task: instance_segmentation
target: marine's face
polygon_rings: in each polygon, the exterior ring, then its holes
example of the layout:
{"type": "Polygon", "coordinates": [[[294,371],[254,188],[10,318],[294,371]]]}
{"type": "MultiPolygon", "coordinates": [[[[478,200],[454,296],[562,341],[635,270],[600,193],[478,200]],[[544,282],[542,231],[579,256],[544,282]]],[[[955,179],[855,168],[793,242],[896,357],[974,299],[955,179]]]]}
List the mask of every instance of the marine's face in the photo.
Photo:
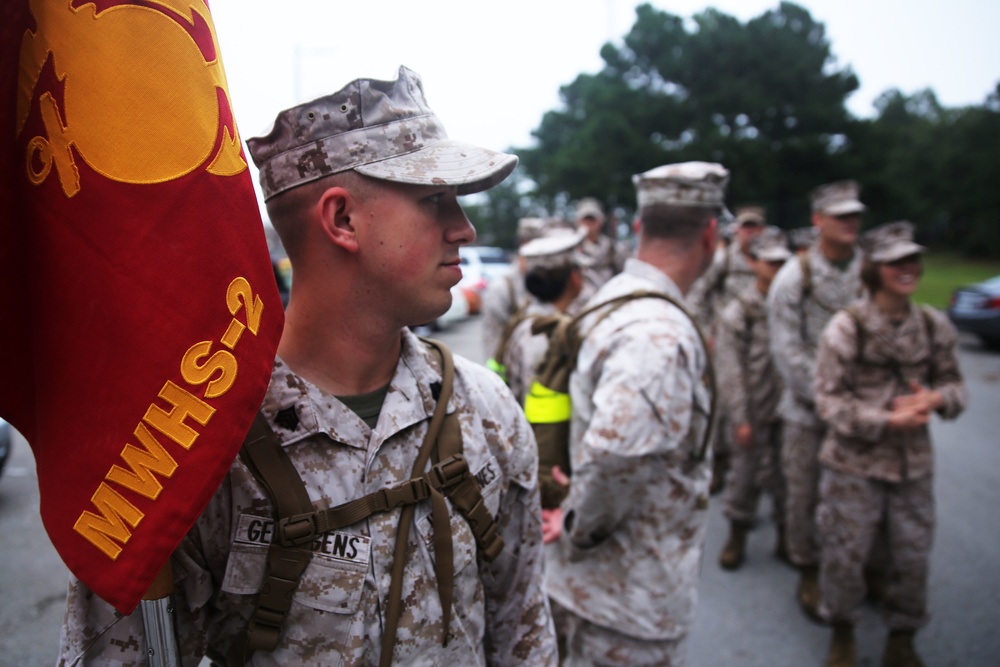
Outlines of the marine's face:
{"type": "Polygon", "coordinates": [[[359,229],[359,247],[367,284],[362,287],[372,307],[385,307],[388,315],[400,317],[401,326],[426,323],[445,313],[451,305],[451,289],[462,277],[458,247],[475,241],[476,233],[457,200],[457,188],[449,186],[417,186],[383,181],[379,183],[374,194],[367,198],[362,208],[363,220],[359,229]]]}
{"type": "Polygon", "coordinates": [[[861,217],[859,213],[854,213],[837,216],[828,215],[823,213],[814,213],[813,218],[814,225],[818,228],[821,240],[827,243],[842,246],[853,246],[857,241],[861,223],[861,217]]]}
{"type": "Polygon", "coordinates": [[[587,233],[587,239],[593,242],[597,241],[601,233],[604,223],[601,219],[591,216],[584,216],[579,221],[579,225],[587,233]]]}
{"type": "Polygon", "coordinates": [[[915,292],[918,287],[922,273],[922,263],[920,254],[916,253],[897,260],[880,264],[878,268],[881,282],[880,290],[885,291],[893,295],[909,297],[915,292]]]}
{"type": "Polygon", "coordinates": [[[755,221],[748,221],[741,224],[737,229],[736,234],[742,250],[746,254],[749,250],[749,245],[751,240],[762,233],[764,229],[764,225],[760,224],[755,221]]]}

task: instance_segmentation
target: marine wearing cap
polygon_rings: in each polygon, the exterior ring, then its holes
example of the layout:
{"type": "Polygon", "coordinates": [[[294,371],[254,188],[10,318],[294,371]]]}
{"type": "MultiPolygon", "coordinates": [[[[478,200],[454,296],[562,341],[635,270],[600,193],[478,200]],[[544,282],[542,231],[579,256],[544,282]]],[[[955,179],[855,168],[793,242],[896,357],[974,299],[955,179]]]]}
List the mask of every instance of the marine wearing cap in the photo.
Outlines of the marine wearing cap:
{"type": "Polygon", "coordinates": [[[819,186],[813,190],[810,196],[813,212],[836,217],[863,213],[868,208],[859,200],[860,186],[855,180],[845,180],[819,186]]]}
{"type": "Polygon", "coordinates": [[[862,249],[871,261],[877,263],[889,263],[916,254],[924,253],[927,248],[914,242],[914,226],[909,221],[898,221],[881,225],[865,233],[859,240],[862,249]]]}
{"type": "Polygon", "coordinates": [[[713,208],[723,208],[725,189],[729,179],[729,172],[720,164],[696,161],[659,166],[644,173],[633,176],[633,183],[637,190],[637,201],[640,209],[652,205],[687,206],[713,208]]]}
{"type": "Polygon", "coordinates": [[[735,225],[742,226],[747,224],[763,226],[766,224],[765,209],[759,206],[743,206],[737,208],[735,214],[735,225]]]}
{"type": "Polygon", "coordinates": [[[266,200],[288,190],[333,174],[351,169],[371,178],[418,185],[457,185],[459,195],[484,191],[505,179],[516,168],[518,157],[448,139],[444,127],[426,103],[419,74],[401,66],[396,81],[358,79],[334,93],[279,113],[270,134],[246,141],[254,161],[260,169],[260,182],[266,200]]]}
{"type": "Polygon", "coordinates": [[[790,258],[792,254],[788,247],[786,235],[777,226],[767,226],[763,232],[750,241],[750,253],[755,259],[766,262],[779,261],[785,261],[790,258]]]}
{"type": "Polygon", "coordinates": [[[528,243],[520,249],[519,254],[525,258],[527,272],[536,269],[555,269],[567,266],[579,266],[581,259],[576,251],[585,237],[585,233],[581,231],[571,230],[559,227],[549,228],[544,235],[528,243]]]}

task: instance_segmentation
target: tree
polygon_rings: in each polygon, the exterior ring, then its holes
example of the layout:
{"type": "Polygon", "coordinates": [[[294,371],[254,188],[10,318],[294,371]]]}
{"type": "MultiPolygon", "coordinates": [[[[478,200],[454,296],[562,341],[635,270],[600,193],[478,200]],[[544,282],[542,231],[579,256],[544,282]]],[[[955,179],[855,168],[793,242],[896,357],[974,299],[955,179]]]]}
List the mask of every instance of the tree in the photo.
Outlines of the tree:
{"type": "Polygon", "coordinates": [[[646,4],[636,8],[636,21],[620,48],[607,43],[600,52],[605,65],[596,75],[581,75],[560,91],[564,108],[546,113],[534,134],[538,145],[517,152],[541,196],[600,196],[610,207],[635,201],[630,176],[663,163],[697,159],[721,162],[732,171],[731,201],[755,200],[770,206],[773,219],[796,225],[804,211],[805,193],[815,185],[840,176],[839,156],[846,148],[851,119],[843,103],[859,82],[849,69],[837,70],[822,24],[815,22],[806,9],[790,3],[785,3],[742,25],[737,19],[711,8],[697,15],[690,30],[682,18],[646,4]]]}

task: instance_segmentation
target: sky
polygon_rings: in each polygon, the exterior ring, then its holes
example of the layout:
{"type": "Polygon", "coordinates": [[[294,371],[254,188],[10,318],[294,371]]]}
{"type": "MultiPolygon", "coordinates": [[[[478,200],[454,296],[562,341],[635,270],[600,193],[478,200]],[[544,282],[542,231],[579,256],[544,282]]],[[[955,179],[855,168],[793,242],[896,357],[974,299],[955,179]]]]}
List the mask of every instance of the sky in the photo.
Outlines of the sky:
{"type": "MultiPolygon", "coordinates": [[[[582,74],[601,70],[600,48],[605,42],[620,43],[635,21],[635,0],[507,0],[493,4],[464,0],[370,0],[361,3],[338,0],[209,0],[238,125],[243,138],[266,133],[280,110],[337,90],[355,78],[394,79],[401,63],[421,74],[427,99],[452,138],[496,149],[532,145],[531,134],[546,111],[559,108],[559,88],[582,74]]],[[[979,0],[801,0],[815,20],[824,24],[838,67],[851,66],[862,87],[848,98],[848,108],[857,116],[872,117],[874,101],[883,91],[895,87],[907,95],[930,87],[946,107],[982,104],[1000,80],[1000,43],[995,34],[1000,22],[1000,1],[979,0]]],[[[779,0],[653,0],[653,6],[686,18],[710,6],[745,21],[779,5],[779,0]]]]}

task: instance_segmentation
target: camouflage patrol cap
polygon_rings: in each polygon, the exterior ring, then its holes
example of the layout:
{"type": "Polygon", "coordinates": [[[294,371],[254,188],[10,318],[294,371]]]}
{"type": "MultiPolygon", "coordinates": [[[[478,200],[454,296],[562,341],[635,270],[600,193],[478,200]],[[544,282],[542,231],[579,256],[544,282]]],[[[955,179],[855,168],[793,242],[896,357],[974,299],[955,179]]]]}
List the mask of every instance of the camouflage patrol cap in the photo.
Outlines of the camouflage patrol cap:
{"type": "Polygon", "coordinates": [[[845,180],[819,186],[812,191],[810,195],[813,212],[836,217],[865,212],[867,207],[859,200],[860,186],[855,180],[845,180]]]}
{"type": "Polygon", "coordinates": [[[579,247],[586,235],[584,230],[571,230],[560,227],[553,227],[547,230],[545,234],[527,243],[519,250],[519,254],[525,258],[526,270],[538,268],[552,269],[567,266],[579,265],[579,257],[575,251],[579,247]]]}
{"type": "Polygon", "coordinates": [[[687,206],[713,208],[722,208],[725,190],[729,177],[729,172],[719,164],[695,161],[661,166],[633,176],[633,182],[637,190],[638,205],[640,209],[646,206],[658,204],[676,206],[687,206]]]}
{"type": "Polygon", "coordinates": [[[859,240],[862,249],[870,261],[878,263],[889,263],[916,254],[925,252],[927,248],[914,242],[914,228],[911,222],[905,221],[898,221],[881,225],[863,234],[859,240]]]}
{"type": "Polygon", "coordinates": [[[605,221],[605,214],[599,201],[594,198],[587,197],[580,200],[577,205],[575,211],[575,218],[578,222],[585,218],[592,218],[601,221],[605,221]]]}
{"type": "Polygon", "coordinates": [[[761,233],[752,239],[749,244],[749,252],[756,259],[767,262],[788,260],[791,256],[786,236],[782,230],[775,226],[767,226],[761,233]]]}
{"type": "Polygon", "coordinates": [[[544,218],[536,217],[525,217],[519,219],[517,229],[517,241],[520,246],[542,236],[544,233],[548,223],[544,218]]]}
{"type": "Polygon", "coordinates": [[[789,233],[789,237],[792,248],[797,250],[807,248],[813,244],[818,237],[818,229],[814,226],[809,226],[792,229],[789,233]]]}
{"type": "Polygon", "coordinates": [[[372,178],[410,184],[457,186],[459,195],[483,191],[503,181],[516,168],[518,157],[450,140],[439,120],[427,105],[419,75],[401,66],[396,81],[357,79],[335,93],[280,112],[269,135],[249,139],[247,143],[254,162],[260,169],[260,180],[265,200],[285,191],[336,173],[352,169],[372,178]]]}
{"type": "Polygon", "coordinates": [[[758,206],[741,206],[736,209],[735,214],[735,225],[740,226],[750,223],[762,226],[766,224],[765,208],[758,206]]]}

